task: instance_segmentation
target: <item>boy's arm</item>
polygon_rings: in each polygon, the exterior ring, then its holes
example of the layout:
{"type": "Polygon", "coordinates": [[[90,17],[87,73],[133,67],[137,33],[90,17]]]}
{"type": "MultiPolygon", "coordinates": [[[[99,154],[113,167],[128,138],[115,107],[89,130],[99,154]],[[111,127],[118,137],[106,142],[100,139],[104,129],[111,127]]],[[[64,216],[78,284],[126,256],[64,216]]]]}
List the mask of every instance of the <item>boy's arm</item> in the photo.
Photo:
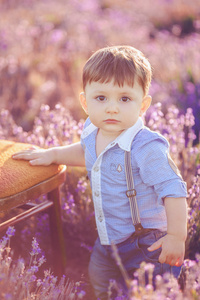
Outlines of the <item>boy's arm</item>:
{"type": "Polygon", "coordinates": [[[167,220],[167,235],[160,239],[148,248],[149,251],[153,251],[161,247],[163,248],[159,257],[159,263],[166,263],[172,265],[181,266],[184,260],[185,248],[185,242],[187,235],[187,204],[185,198],[176,198],[166,197],[164,201],[165,206],[166,210],[167,220]]]}
{"type": "Polygon", "coordinates": [[[15,159],[22,159],[27,160],[29,161],[31,165],[49,165],[53,163],[58,164],[62,164],[70,166],[77,166],[84,167],[85,163],[84,152],[80,142],[69,145],[57,147],[46,149],[38,149],[33,147],[33,148],[16,153],[12,156],[14,160],[15,159]]]}

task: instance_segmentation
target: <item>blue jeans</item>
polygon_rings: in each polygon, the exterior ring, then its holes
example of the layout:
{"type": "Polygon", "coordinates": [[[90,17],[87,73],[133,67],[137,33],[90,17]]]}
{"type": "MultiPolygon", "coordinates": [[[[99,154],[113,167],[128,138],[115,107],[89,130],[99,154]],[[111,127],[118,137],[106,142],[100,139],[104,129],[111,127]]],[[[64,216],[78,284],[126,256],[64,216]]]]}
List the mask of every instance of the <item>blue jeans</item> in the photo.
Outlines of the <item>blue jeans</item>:
{"type": "MultiPolygon", "coordinates": [[[[150,232],[143,234],[139,236],[134,235],[130,237],[122,243],[117,244],[118,252],[124,266],[128,273],[131,278],[133,278],[134,273],[140,266],[141,262],[151,263],[155,265],[153,277],[155,280],[155,276],[159,274],[162,275],[166,272],[170,272],[177,278],[180,272],[181,267],[177,267],[159,263],[158,259],[161,252],[161,248],[160,248],[150,253],[147,248],[167,233],[153,228],[150,232]]],[[[124,282],[120,271],[112,255],[112,251],[111,246],[107,245],[101,245],[99,238],[97,238],[93,250],[90,260],[89,267],[89,272],[90,280],[95,292],[96,297],[102,300],[106,300],[108,298],[107,293],[108,288],[110,279],[114,279],[118,282],[124,282]]]]}

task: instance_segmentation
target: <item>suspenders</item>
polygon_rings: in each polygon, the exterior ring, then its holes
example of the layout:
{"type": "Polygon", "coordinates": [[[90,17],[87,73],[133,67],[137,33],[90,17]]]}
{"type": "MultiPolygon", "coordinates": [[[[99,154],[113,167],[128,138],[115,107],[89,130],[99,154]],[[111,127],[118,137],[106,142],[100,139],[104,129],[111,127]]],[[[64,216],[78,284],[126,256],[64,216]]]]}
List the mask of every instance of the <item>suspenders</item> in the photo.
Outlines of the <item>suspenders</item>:
{"type": "Polygon", "coordinates": [[[131,152],[129,151],[125,151],[125,170],[127,186],[126,196],[129,198],[131,214],[132,218],[133,224],[134,225],[136,234],[142,232],[144,228],[143,227],[141,223],[140,218],[137,202],[136,197],[136,191],[134,188],[134,182],[132,170],[131,159],[131,152]]]}

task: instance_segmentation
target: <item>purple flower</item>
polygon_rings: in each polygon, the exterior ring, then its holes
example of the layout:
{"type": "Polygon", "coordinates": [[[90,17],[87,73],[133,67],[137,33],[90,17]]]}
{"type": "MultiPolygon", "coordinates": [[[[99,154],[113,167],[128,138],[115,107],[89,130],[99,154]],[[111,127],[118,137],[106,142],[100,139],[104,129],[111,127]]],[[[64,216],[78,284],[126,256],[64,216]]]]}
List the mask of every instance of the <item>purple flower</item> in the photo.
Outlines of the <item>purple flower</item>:
{"type": "Polygon", "coordinates": [[[81,290],[77,295],[78,299],[82,299],[86,294],[87,293],[83,290],[81,290]]]}
{"type": "Polygon", "coordinates": [[[14,236],[15,232],[15,228],[11,226],[7,229],[6,233],[9,238],[13,236],[14,236]]]}
{"type": "Polygon", "coordinates": [[[36,238],[33,238],[32,245],[32,251],[30,253],[31,256],[37,255],[42,252],[41,251],[41,250],[37,241],[36,238]]]}
{"type": "Polygon", "coordinates": [[[4,295],[4,299],[7,300],[13,300],[13,295],[9,293],[7,293],[4,295]]]}
{"type": "Polygon", "coordinates": [[[43,254],[39,259],[38,262],[38,267],[40,267],[46,260],[43,254]]]}
{"type": "Polygon", "coordinates": [[[34,273],[38,272],[39,268],[36,266],[32,266],[30,269],[31,274],[32,273],[34,273]]]}
{"type": "Polygon", "coordinates": [[[196,262],[192,260],[187,259],[187,260],[184,261],[184,266],[188,268],[191,268],[195,266],[196,264],[196,262]]]}

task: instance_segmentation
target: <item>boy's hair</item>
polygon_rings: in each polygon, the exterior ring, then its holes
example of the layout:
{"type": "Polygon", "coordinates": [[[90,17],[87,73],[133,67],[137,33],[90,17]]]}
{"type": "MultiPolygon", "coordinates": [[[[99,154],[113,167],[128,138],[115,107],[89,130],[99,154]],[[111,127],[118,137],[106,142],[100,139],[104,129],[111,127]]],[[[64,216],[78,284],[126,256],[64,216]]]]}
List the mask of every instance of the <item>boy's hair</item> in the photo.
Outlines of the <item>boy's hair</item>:
{"type": "Polygon", "coordinates": [[[152,76],[151,66],[147,58],[146,59],[142,52],[130,46],[114,46],[104,48],[97,51],[89,58],[85,65],[83,69],[83,89],[85,90],[87,83],[96,82],[107,83],[114,79],[114,84],[121,86],[125,83],[133,87],[135,78],[137,78],[138,82],[141,86],[143,90],[145,97],[148,93],[149,88],[151,81],[151,74],[152,76]]]}

